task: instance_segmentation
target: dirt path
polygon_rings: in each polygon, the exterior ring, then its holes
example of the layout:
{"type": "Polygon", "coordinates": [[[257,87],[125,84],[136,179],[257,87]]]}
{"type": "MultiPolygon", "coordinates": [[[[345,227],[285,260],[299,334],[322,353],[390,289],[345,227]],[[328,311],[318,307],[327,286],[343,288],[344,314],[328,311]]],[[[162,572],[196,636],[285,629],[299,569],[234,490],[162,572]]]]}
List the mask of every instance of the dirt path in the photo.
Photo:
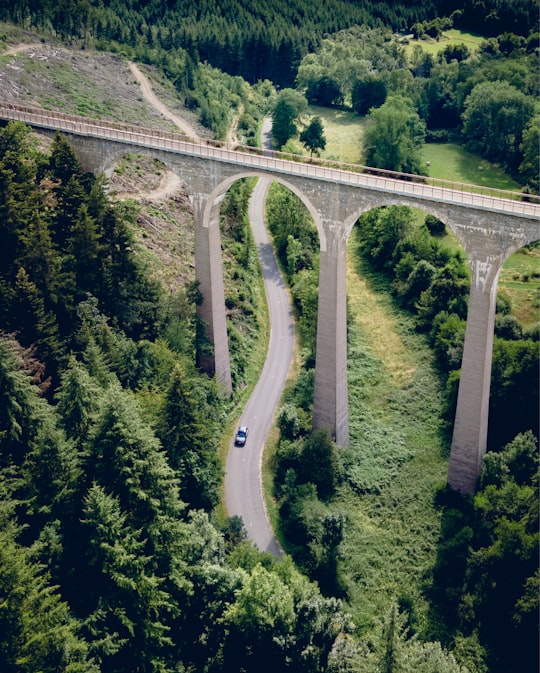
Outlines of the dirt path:
{"type": "MultiPolygon", "coordinates": [[[[197,132],[191,125],[168,109],[156,96],[148,79],[134,62],[128,62],[129,67],[141,89],[142,95],[157,111],[176,125],[181,132],[193,138],[198,138],[197,132]]],[[[179,190],[182,184],[180,179],[172,171],[164,174],[161,179],[159,186],[150,190],[137,190],[137,192],[120,192],[114,195],[120,200],[128,197],[160,201],[167,198],[179,190]]],[[[43,43],[25,42],[9,46],[5,51],[0,52],[0,56],[14,55],[24,52],[36,51],[44,47],[43,43]]]]}
{"type": "Polygon", "coordinates": [[[148,102],[164,116],[175,123],[182,132],[193,138],[198,138],[196,131],[187,122],[170,111],[157,97],[154,93],[147,77],[143,74],[135,63],[129,61],[129,68],[139,84],[143,95],[148,102]]]}
{"type": "MultiPolygon", "coordinates": [[[[158,112],[171,121],[184,133],[193,138],[198,138],[197,132],[188,122],[172,112],[166,105],[162,103],[154,93],[150,82],[135,63],[128,62],[130,70],[140,87],[143,96],[158,112]]],[[[15,55],[19,53],[33,50],[37,50],[44,47],[43,43],[25,42],[9,46],[6,50],[0,53],[0,56],[15,55]]]]}
{"type": "Polygon", "coordinates": [[[171,171],[164,174],[160,181],[160,184],[155,189],[146,191],[140,189],[135,192],[113,192],[112,194],[115,199],[122,200],[126,198],[133,198],[139,200],[143,199],[155,201],[161,201],[166,199],[170,196],[178,191],[182,186],[182,182],[176,174],[171,171]]]}
{"type": "Polygon", "coordinates": [[[41,43],[20,43],[20,44],[9,46],[4,52],[0,52],[0,56],[12,55],[31,49],[36,49],[44,45],[41,43]]]}

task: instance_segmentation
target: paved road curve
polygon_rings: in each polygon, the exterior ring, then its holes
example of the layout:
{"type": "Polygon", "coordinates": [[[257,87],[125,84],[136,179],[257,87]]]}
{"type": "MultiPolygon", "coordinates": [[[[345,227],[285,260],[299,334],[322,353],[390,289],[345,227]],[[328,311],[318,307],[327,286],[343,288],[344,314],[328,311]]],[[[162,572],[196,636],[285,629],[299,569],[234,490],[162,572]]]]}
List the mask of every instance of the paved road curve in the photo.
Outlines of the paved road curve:
{"type": "Polygon", "coordinates": [[[259,549],[280,556],[281,551],[274,538],[265,509],[261,478],[261,467],[264,444],[287,377],[292,357],[294,338],[294,326],[288,293],[277,264],[273,249],[264,224],[264,200],[270,180],[264,178],[258,180],[249,205],[249,217],[264,279],[270,316],[271,333],[267,358],[260,378],[238,423],[249,427],[249,436],[245,447],[237,447],[232,444],[229,450],[226,467],[225,486],[226,505],[229,516],[237,515],[242,517],[249,537],[259,549]]]}

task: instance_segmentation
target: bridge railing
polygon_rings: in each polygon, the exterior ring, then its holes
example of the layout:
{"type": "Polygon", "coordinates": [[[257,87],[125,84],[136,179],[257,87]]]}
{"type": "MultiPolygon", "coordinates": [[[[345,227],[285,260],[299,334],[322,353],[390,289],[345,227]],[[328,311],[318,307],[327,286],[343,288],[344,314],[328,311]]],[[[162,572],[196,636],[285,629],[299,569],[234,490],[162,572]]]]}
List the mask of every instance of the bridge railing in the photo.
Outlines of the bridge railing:
{"type": "Polygon", "coordinates": [[[414,193],[433,198],[442,197],[449,189],[453,194],[453,202],[460,202],[459,194],[463,195],[463,201],[487,208],[496,208],[500,199],[505,202],[504,210],[539,217],[540,196],[418,175],[397,172],[355,164],[349,164],[315,157],[311,157],[208,139],[194,138],[176,131],[147,128],[132,124],[86,117],[58,111],[52,111],[0,101],[0,119],[18,120],[32,125],[85,135],[97,135],[113,140],[121,140],[136,144],[151,145],[159,149],[169,149],[202,156],[213,156],[222,160],[245,163],[252,166],[290,172],[293,162],[301,174],[334,180],[340,175],[346,182],[410,194],[414,193]],[[507,201],[515,201],[514,207],[507,201]]]}

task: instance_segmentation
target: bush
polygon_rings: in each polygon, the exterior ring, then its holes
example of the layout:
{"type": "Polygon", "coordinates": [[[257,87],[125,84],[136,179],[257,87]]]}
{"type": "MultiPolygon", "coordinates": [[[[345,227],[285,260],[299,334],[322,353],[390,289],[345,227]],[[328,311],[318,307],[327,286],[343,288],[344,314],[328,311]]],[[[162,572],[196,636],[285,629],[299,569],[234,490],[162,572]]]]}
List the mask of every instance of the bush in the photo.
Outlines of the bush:
{"type": "Polygon", "coordinates": [[[428,214],[425,219],[425,224],[429,231],[432,236],[444,236],[446,228],[444,222],[432,215],[428,214]]]}

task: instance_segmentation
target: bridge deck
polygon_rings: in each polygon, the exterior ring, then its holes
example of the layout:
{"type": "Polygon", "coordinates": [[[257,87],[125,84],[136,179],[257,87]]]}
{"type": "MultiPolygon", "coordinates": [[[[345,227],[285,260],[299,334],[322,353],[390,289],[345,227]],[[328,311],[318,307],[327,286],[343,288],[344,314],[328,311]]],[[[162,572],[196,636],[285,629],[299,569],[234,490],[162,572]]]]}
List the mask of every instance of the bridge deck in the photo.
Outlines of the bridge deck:
{"type": "Polygon", "coordinates": [[[487,188],[470,184],[450,182],[427,177],[400,173],[356,165],[344,164],[270,151],[244,146],[230,146],[226,143],[188,138],[182,134],[146,128],[13,104],[0,102],[0,119],[21,121],[34,127],[115,141],[130,145],[201,157],[242,166],[251,171],[274,172],[305,177],[398,194],[402,194],[422,199],[515,215],[521,217],[540,219],[540,197],[487,188]]]}

